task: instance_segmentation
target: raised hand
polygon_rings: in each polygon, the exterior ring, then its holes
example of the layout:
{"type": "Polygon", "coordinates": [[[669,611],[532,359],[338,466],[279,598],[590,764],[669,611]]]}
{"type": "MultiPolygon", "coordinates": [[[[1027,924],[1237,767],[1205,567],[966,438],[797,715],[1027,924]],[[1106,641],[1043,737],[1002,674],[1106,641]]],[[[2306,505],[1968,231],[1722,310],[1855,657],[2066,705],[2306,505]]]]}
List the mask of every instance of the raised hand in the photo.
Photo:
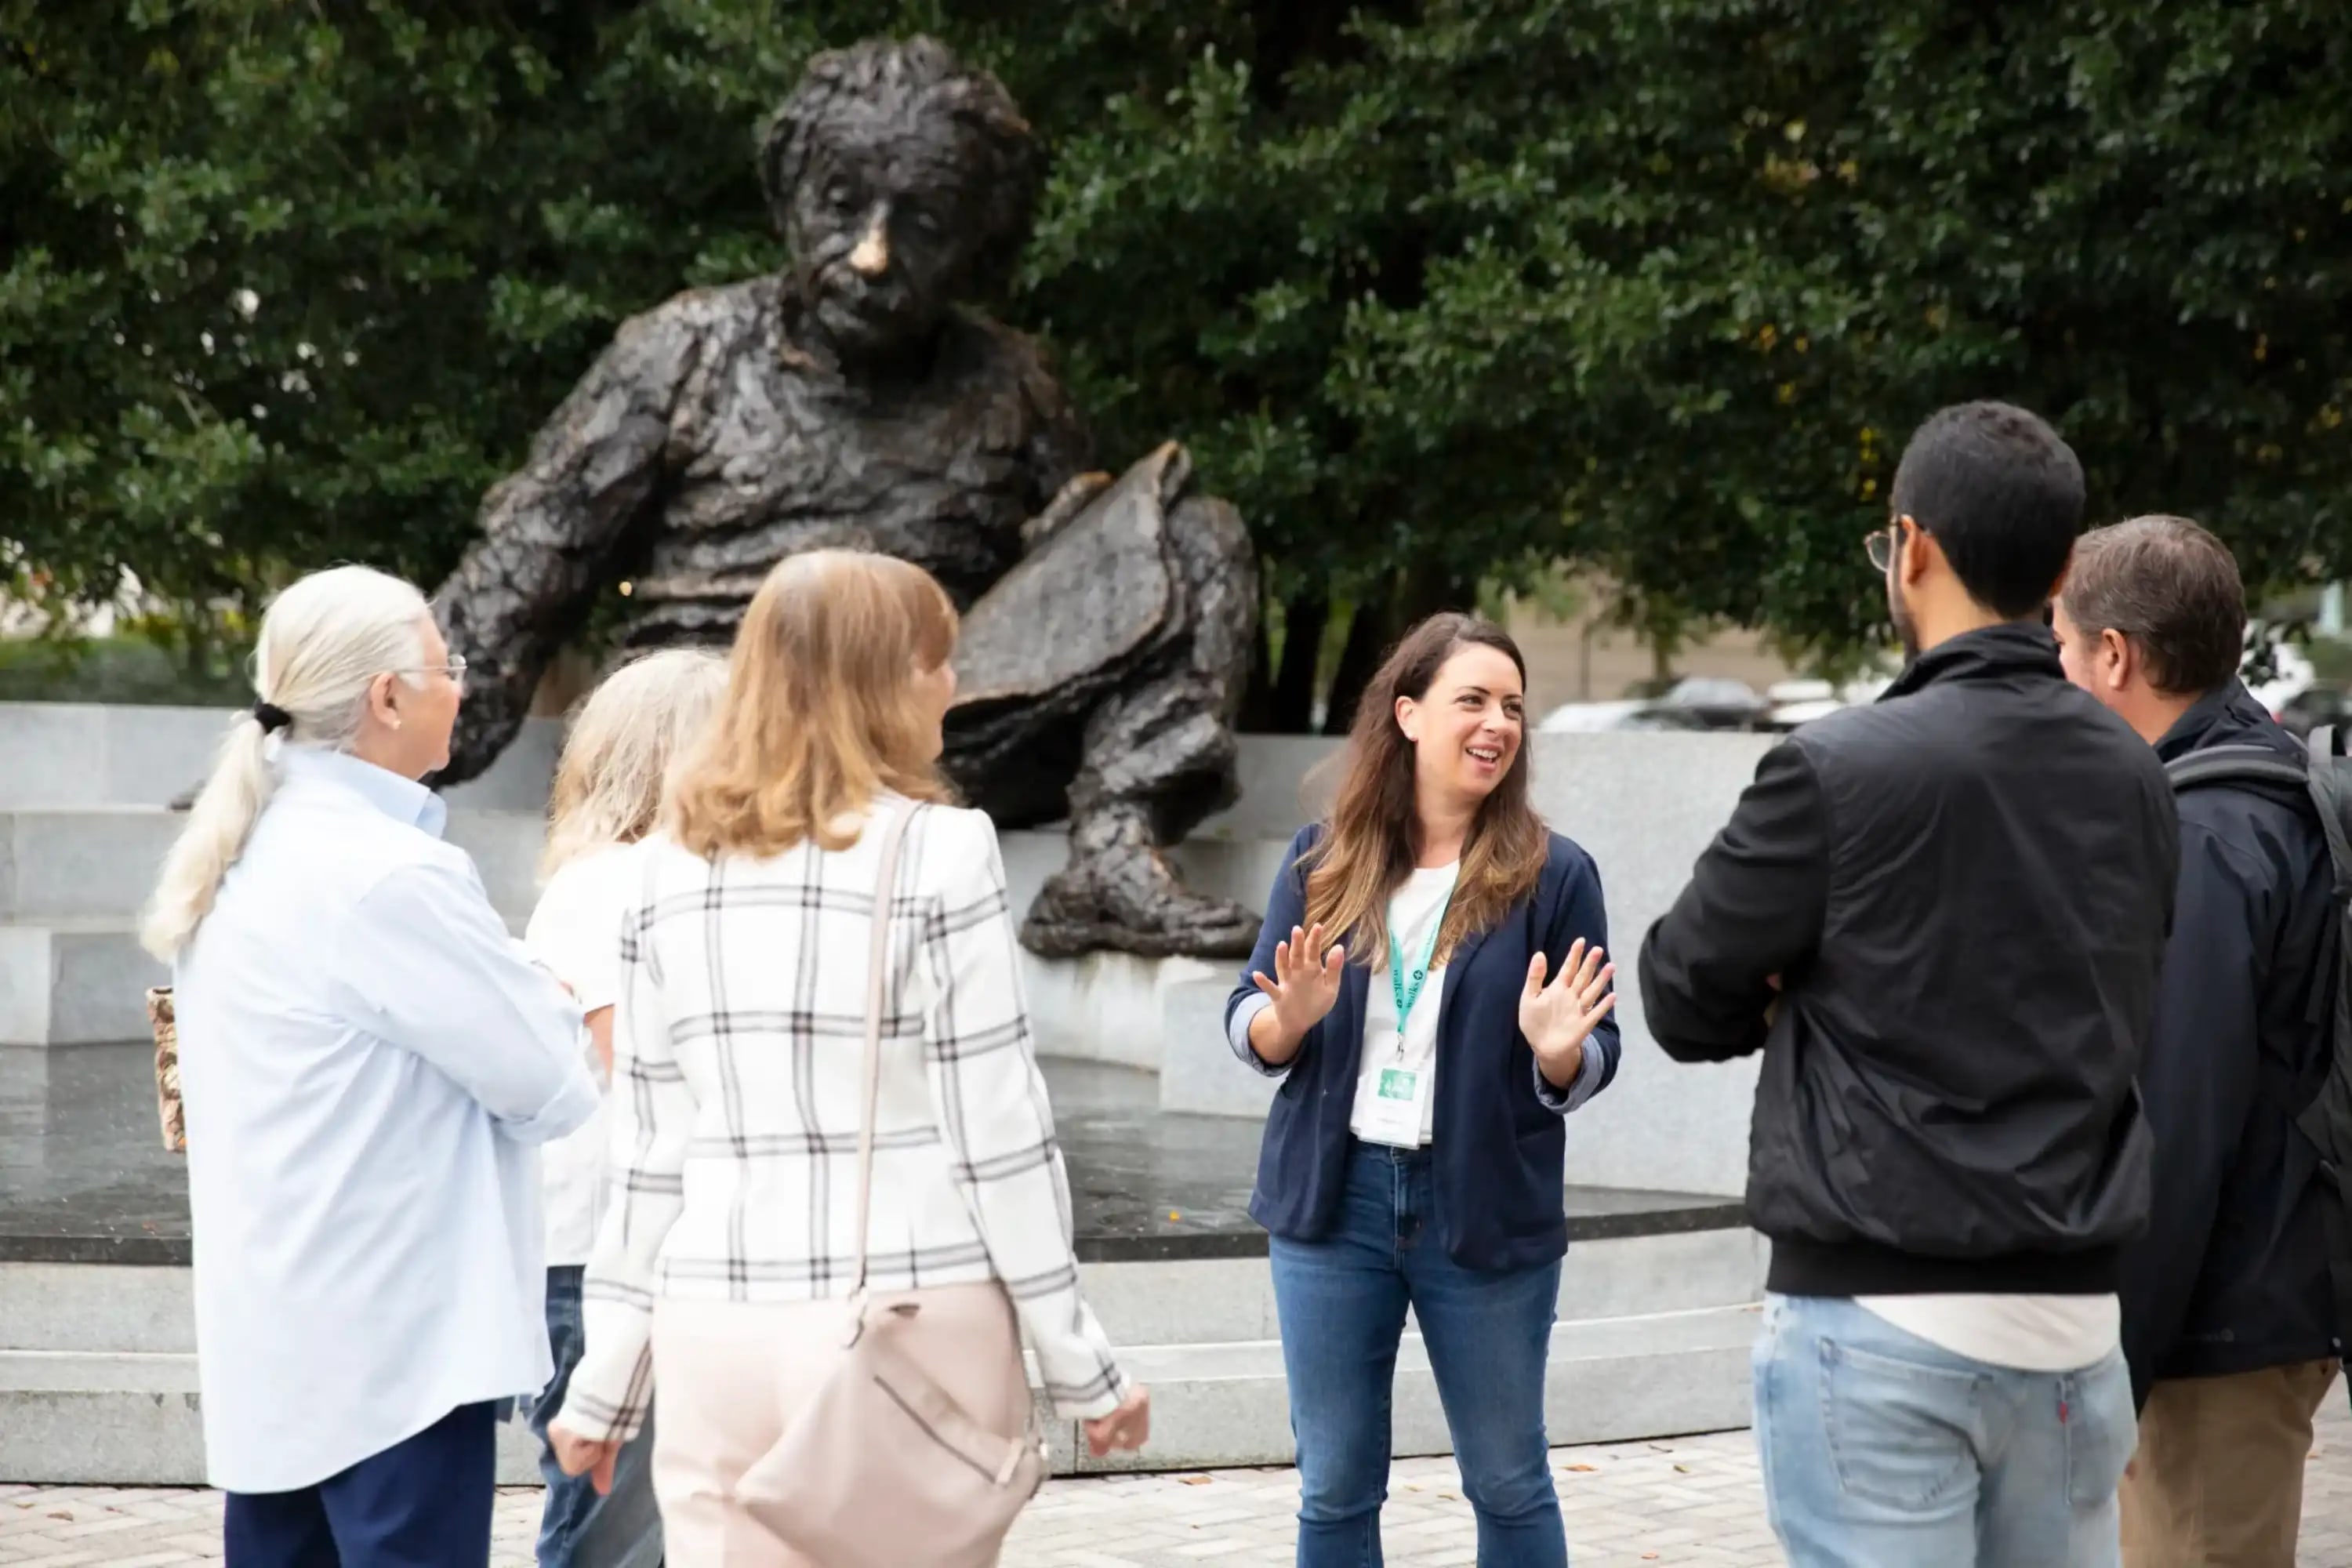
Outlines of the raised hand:
{"type": "Polygon", "coordinates": [[[1604,951],[1580,939],[1572,944],[1558,977],[1547,985],[1548,961],[1540,951],[1533,956],[1518,1008],[1519,1028],[1535,1053],[1548,1080],[1560,1087],[1571,1083],[1581,1065],[1583,1046],[1592,1031],[1612,1010],[1617,996],[1610,987],[1615,966],[1606,963],[1604,951]]]}
{"type": "Polygon", "coordinates": [[[1276,975],[1270,980],[1263,972],[1253,971],[1252,979],[1260,991],[1272,999],[1276,1026],[1287,1041],[1295,1044],[1328,1015],[1338,998],[1345,960],[1345,950],[1330,942],[1323,925],[1318,923],[1304,931],[1294,926],[1290,938],[1277,943],[1275,954],[1276,975]]]}

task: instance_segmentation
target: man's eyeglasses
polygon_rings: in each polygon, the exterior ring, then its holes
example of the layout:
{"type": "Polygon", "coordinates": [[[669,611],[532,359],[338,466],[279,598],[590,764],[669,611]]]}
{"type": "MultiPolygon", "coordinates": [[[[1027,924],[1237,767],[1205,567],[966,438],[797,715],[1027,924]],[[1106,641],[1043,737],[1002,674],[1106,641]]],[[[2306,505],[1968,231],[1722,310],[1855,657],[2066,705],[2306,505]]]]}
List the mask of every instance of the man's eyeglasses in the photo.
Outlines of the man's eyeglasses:
{"type": "Polygon", "coordinates": [[[1871,532],[1865,540],[1865,554],[1873,568],[1883,574],[1890,569],[1899,544],[1904,520],[1898,518],[1885,528],[1871,532]]]}

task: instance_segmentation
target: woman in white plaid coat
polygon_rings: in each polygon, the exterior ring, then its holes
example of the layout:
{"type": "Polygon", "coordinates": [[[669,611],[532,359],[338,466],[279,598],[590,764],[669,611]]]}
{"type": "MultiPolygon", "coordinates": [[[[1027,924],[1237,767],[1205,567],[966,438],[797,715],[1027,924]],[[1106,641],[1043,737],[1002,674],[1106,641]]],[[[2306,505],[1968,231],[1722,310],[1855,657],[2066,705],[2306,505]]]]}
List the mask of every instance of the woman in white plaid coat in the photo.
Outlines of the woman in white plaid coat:
{"type": "Polygon", "coordinates": [[[877,1300],[920,1287],[933,1313],[941,1286],[1002,1285],[963,1295],[992,1352],[931,1370],[976,1421],[1017,1434],[1031,1409],[1018,1344],[1025,1330],[1046,1394],[1061,1416],[1085,1420],[1095,1450],[1139,1447],[1148,1431],[1148,1396],[1126,1378],[1078,1288],[1066,1179],[1022,995],[1012,918],[993,826],[983,814],[952,807],[936,765],[953,685],[953,606],[921,569],[881,555],[824,551],[789,558],[773,570],[745,616],[718,719],[676,779],[663,832],[646,842],[644,887],[624,928],[611,1117],[613,1191],[584,1283],[585,1351],[550,1435],[568,1469],[605,1472],[661,1386],[653,1472],[673,1562],[802,1563],[737,1498],[737,1485],[813,1394],[778,1317],[793,1304],[847,1294],[856,1267],[860,1064],[882,825],[911,811],[889,900],[866,1281],[877,1300]]]}

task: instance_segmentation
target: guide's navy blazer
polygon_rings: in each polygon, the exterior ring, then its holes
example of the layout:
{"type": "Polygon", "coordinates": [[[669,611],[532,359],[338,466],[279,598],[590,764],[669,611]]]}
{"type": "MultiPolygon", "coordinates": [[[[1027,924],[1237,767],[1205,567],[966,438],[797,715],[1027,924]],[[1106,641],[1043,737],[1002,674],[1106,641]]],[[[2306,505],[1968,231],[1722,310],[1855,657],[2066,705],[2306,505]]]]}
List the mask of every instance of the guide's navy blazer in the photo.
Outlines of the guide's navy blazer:
{"type": "MultiPolygon", "coordinates": [[[[1606,947],[1607,931],[1601,878],[1590,855],[1555,832],[1536,890],[1489,931],[1470,934],[1453,955],[1443,976],[1432,1146],[1436,1237],[1451,1258],[1467,1268],[1495,1270],[1551,1262],[1565,1252],[1563,1114],[1570,1097],[1542,1079],[1517,1018],[1531,956],[1540,948],[1554,977],[1576,938],[1606,947]]],[[[1285,1071],[1283,1081],[1268,1115],[1250,1213],[1270,1234],[1293,1239],[1318,1240],[1332,1227],[1344,1181],[1371,971],[1350,957],[1334,1008],[1307,1037],[1285,1071]]],[[[1305,874],[1297,861],[1322,832],[1318,825],[1295,837],[1273,888],[1264,928],[1224,1012],[1230,1037],[1237,1009],[1259,995],[1250,972],[1275,973],[1275,945],[1305,921],[1305,874]]],[[[1584,1050],[1599,1061],[1599,1089],[1613,1079],[1622,1050],[1614,1013],[1590,1036],[1584,1050]]]]}

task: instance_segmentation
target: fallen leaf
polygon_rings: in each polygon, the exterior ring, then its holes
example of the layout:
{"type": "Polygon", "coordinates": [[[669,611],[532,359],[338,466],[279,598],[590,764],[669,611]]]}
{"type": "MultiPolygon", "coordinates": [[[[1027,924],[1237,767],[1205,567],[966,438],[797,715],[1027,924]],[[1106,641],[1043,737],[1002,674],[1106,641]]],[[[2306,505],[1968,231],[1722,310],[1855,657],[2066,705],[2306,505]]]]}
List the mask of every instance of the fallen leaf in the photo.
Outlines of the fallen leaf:
{"type": "Polygon", "coordinates": [[[1184,1477],[1181,1479],[1182,1484],[1190,1486],[1199,1486],[1211,1484],[1213,1479],[1211,1476],[1203,1474],[1184,1477]]]}
{"type": "Polygon", "coordinates": [[[1672,1467],[1675,1472],[1686,1474],[1691,1473],[1690,1467],[1678,1463],[1672,1467]]]}
{"type": "Polygon", "coordinates": [[[48,1512],[47,1517],[50,1519],[70,1521],[74,1516],[68,1511],[57,1510],[48,1512]]]}
{"type": "Polygon", "coordinates": [[[1568,1471],[1581,1473],[1592,1473],[1596,1471],[1596,1467],[1589,1464],[1570,1464],[1562,1468],[1568,1471]]]}

